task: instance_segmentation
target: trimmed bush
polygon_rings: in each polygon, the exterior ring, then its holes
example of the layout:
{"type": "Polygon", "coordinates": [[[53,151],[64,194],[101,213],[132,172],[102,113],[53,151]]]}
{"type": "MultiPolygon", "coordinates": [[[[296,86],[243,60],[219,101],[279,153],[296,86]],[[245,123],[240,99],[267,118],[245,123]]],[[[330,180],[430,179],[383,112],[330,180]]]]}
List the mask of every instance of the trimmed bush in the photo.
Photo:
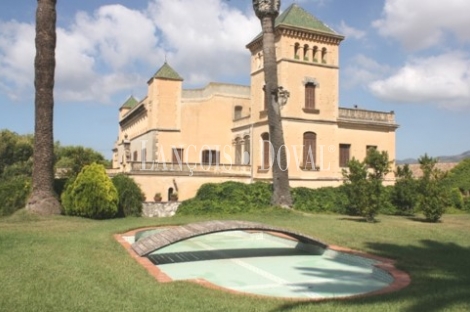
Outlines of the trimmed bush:
{"type": "Polygon", "coordinates": [[[325,187],[314,189],[303,187],[297,187],[292,190],[292,194],[294,203],[293,208],[297,210],[312,212],[327,212],[340,213],[345,211],[348,200],[344,192],[343,188],[337,187],[325,187]]]}
{"type": "Polygon", "coordinates": [[[24,208],[29,195],[31,191],[31,178],[24,176],[18,176],[9,179],[0,181],[0,216],[4,216],[12,214],[17,210],[24,208]]]}
{"type": "Polygon", "coordinates": [[[72,215],[97,219],[113,218],[118,213],[118,194],[116,188],[106,174],[104,166],[95,163],[85,166],[75,179],[66,185],[66,189],[62,194],[62,204],[67,215],[72,215]]]}
{"type": "Polygon", "coordinates": [[[220,213],[230,214],[262,209],[269,207],[273,187],[269,184],[259,182],[251,184],[247,184],[238,182],[229,181],[220,184],[208,183],[201,186],[197,193],[195,198],[183,201],[178,208],[177,213],[183,215],[194,215],[220,213]]]}
{"type": "Polygon", "coordinates": [[[145,199],[144,195],[138,184],[130,177],[124,174],[119,174],[112,178],[112,182],[117,189],[119,201],[118,202],[118,210],[117,217],[137,216],[141,216],[142,212],[142,203],[145,199]]]}
{"type": "MultiPolygon", "coordinates": [[[[229,214],[267,209],[271,207],[272,185],[267,183],[259,182],[251,184],[230,181],[218,184],[214,183],[208,183],[201,186],[196,195],[196,197],[182,202],[177,211],[177,214],[184,215],[192,215],[222,213],[229,214]]],[[[315,189],[311,189],[303,187],[292,188],[292,194],[294,202],[294,209],[309,212],[326,212],[341,213],[345,211],[348,201],[346,194],[343,187],[326,187],[315,189]]]]}

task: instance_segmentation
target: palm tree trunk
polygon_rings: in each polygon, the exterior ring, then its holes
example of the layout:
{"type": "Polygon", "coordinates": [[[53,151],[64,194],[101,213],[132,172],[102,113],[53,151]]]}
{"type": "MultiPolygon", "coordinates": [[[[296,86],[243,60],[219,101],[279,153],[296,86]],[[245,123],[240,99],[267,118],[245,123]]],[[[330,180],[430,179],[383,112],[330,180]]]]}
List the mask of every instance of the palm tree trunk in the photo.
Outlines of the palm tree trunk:
{"type": "Polygon", "coordinates": [[[278,100],[278,84],[277,65],[275,45],[274,23],[279,11],[280,0],[272,0],[267,2],[261,3],[259,1],[253,0],[255,12],[261,22],[263,37],[264,70],[266,94],[269,98],[267,111],[270,139],[274,149],[272,170],[273,174],[273,195],[271,201],[273,205],[289,208],[292,206],[292,200],[290,190],[285,147],[280,107],[278,100]]]}
{"type": "Polygon", "coordinates": [[[53,188],[54,176],[53,112],[54,100],[53,96],[55,64],[56,30],[56,0],[37,0],[36,23],[36,35],[35,42],[36,46],[35,69],[35,134],[33,164],[32,185],[32,193],[28,201],[27,209],[34,212],[46,215],[61,213],[61,207],[53,188]]]}

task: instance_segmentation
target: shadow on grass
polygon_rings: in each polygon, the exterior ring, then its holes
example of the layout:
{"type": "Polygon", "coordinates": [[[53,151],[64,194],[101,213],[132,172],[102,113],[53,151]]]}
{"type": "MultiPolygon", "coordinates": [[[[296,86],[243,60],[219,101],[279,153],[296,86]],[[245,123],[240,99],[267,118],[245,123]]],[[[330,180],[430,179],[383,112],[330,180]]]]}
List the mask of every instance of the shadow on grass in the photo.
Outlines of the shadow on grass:
{"type": "Polygon", "coordinates": [[[433,222],[428,220],[424,217],[409,216],[409,217],[405,218],[411,221],[419,222],[424,223],[430,223],[428,224],[437,223],[441,223],[442,221],[440,220],[436,222],[433,222]]]}
{"type": "MultiPolygon", "coordinates": [[[[382,305],[389,308],[396,306],[396,310],[412,312],[454,310],[470,309],[470,266],[467,261],[470,257],[470,247],[463,247],[453,243],[445,243],[428,240],[422,240],[418,246],[402,246],[390,244],[374,243],[367,243],[374,254],[390,258],[397,258],[402,259],[398,264],[399,268],[404,270],[411,275],[411,285],[401,291],[385,295],[380,295],[343,301],[337,301],[337,310],[358,308],[356,310],[371,310],[378,309],[382,305]]],[[[315,302],[308,303],[299,302],[286,304],[271,311],[291,311],[308,307],[312,309],[321,308],[321,303],[315,302]]]]}
{"type": "Polygon", "coordinates": [[[351,221],[361,223],[368,223],[373,224],[382,222],[378,219],[373,220],[375,221],[368,221],[363,217],[343,217],[338,219],[338,220],[349,221],[351,221]]]}

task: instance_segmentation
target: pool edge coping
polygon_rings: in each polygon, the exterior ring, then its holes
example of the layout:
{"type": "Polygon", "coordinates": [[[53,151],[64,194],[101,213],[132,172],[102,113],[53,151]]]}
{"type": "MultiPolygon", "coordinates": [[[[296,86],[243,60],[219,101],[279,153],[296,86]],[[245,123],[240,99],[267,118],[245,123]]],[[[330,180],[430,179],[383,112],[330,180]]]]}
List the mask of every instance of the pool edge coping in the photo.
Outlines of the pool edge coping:
{"type": "MultiPolygon", "coordinates": [[[[231,289],[220,286],[210,282],[202,278],[181,280],[183,282],[191,282],[212,289],[219,290],[233,294],[262,298],[266,298],[291,301],[314,301],[341,300],[347,300],[367,297],[395,292],[408,286],[411,282],[411,278],[408,273],[395,267],[395,260],[355,250],[345,247],[334,245],[327,245],[327,248],[332,250],[366,258],[377,261],[373,266],[383,270],[393,277],[393,282],[386,287],[373,291],[356,295],[321,298],[278,297],[266,295],[255,294],[231,289]]],[[[161,227],[173,227],[176,225],[163,225],[161,226],[147,227],[131,230],[124,233],[113,234],[114,238],[124,247],[133,258],[147,270],[149,274],[155,278],[160,283],[167,283],[175,281],[162,271],[145,256],[139,256],[133,249],[131,244],[123,238],[129,236],[135,235],[139,231],[155,229],[161,227]]],[[[280,236],[286,237],[281,234],[280,236]]]]}

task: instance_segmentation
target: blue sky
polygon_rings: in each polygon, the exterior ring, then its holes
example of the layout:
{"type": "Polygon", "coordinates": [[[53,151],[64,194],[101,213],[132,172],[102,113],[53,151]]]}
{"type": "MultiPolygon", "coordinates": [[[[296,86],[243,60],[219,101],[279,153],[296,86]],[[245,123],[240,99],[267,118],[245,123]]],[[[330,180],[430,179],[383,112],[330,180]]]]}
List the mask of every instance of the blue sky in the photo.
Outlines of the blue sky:
{"type": "MultiPolygon", "coordinates": [[[[118,130],[118,109],[131,93],[140,100],[146,93],[146,82],[164,62],[165,58],[185,79],[184,86],[188,88],[201,87],[211,81],[249,84],[249,53],[244,47],[260,30],[259,22],[254,15],[250,0],[125,0],[62,1],[58,0],[58,35],[54,122],[55,138],[63,144],[82,145],[96,149],[109,158],[118,130]]],[[[421,156],[426,152],[433,156],[459,154],[470,149],[470,37],[469,0],[428,1],[424,0],[296,0],[298,4],[346,37],[340,47],[340,106],[386,111],[394,111],[400,127],[397,131],[397,159],[421,156]]],[[[6,128],[21,133],[32,133],[34,128],[34,99],[33,78],[35,1],[2,0],[0,21],[0,129],[6,128]]],[[[285,0],[281,3],[283,9],[295,1],[285,0]]]]}

